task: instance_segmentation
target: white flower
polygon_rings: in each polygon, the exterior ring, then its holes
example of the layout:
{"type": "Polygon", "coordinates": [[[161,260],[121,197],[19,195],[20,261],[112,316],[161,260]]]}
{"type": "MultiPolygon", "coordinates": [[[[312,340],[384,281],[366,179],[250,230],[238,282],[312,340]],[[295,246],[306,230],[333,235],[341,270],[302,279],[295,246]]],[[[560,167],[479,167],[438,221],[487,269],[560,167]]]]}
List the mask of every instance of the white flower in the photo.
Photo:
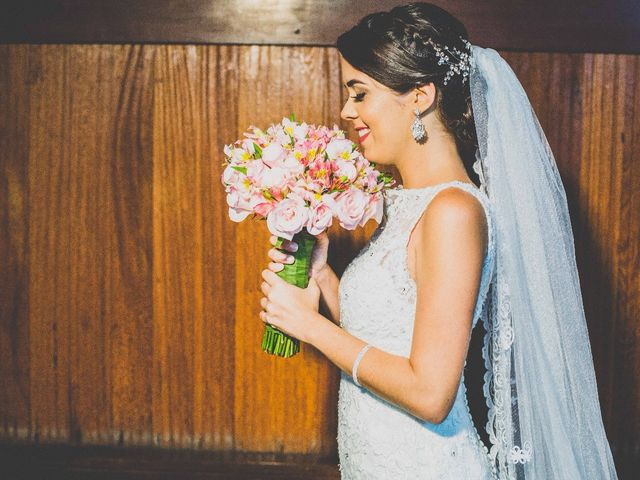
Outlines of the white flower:
{"type": "Polygon", "coordinates": [[[281,188],[286,184],[290,175],[288,170],[281,168],[276,167],[268,169],[263,173],[262,178],[262,188],[266,188],[277,187],[281,188]]]}
{"type": "Polygon", "coordinates": [[[333,138],[329,143],[326,148],[326,152],[329,157],[329,159],[334,160],[338,158],[341,158],[345,160],[351,160],[353,153],[353,142],[347,139],[333,138]]]}
{"type": "Polygon", "coordinates": [[[263,148],[262,153],[262,161],[270,167],[274,167],[278,163],[282,161],[286,157],[286,152],[283,148],[281,144],[274,142],[263,148]]]}

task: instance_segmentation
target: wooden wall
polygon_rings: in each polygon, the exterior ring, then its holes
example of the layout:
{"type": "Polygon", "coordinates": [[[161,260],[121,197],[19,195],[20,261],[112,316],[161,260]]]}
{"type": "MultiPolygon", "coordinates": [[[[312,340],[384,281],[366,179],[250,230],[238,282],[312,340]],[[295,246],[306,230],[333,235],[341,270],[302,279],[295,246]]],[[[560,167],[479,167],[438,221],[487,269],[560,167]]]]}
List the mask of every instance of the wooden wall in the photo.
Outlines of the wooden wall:
{"type": "MultiPolygon", "coordinates": [[[[0,4],[0,43],[158,43],[334,46],[337,37],[356,23],[367,13],[386,11],[405,2],[394,0],[183,0],[94,0],[87,2],[72,0],[3,0],[0,4]]],[[[473,44],[514,51],[629,53],[640,54],[640,3],[636,0],[546,0],[526,1],[502,0],[480,1],[458,0],[432,0],[435,4],[454,14],[468,29],[473,44]]]]}
{"type": "MultiPolygon", "coordinates": [[[[310,123],[338,124],[343,100],[337,51],[330,47],[191,45],[0,45],[0,386],[0,439],[9,442],[171,447],[219,451],[305,454],[335,465],[338,370],[310,346],[292,360],[277,359],[259,351],[263,325],[258,317],[260,272],[267,264],[268,234],[264,224],[247,221],[237,225],[229,220],[220,180],[223,145],[239,137],[250,124],[265,126],[292,113],[310,123]]],[[[521,79],[548,136],[566,188],[575,234],[577,255],[605,425],[618,465],[631,465],[640,447],[640,277],[639,272],[640,202],[640,55],[502,52],[521,79]]],[[[372,222],[354,234],[333,228],[331,262],[340,273],[376,227],[372,222]]],[[[483,402],[477,380],[469,379],[472,404],[483,402]]]]}

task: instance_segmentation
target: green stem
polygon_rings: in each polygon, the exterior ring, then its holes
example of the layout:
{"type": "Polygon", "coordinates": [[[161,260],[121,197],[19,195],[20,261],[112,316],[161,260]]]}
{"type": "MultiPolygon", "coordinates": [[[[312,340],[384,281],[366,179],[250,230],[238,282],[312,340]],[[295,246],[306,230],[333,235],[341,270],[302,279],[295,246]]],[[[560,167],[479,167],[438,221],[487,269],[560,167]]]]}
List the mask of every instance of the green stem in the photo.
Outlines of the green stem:
{"type": "MultiPolygon", "coordinates": [[[[300,232],[294,235],[292,241],[298,245],[298,250],[295,252],[286,252],[294,257],[293,263],[289,264],[283,264],[284,268],[276,273],[283,279],[289,283],[297,286],[301,288],[307,288],[309,280],[309,270],[311,262],[311,255],[316,242],[316,237],[303,228],[300,232]]],[[[268,353],[285,358],[291,357],[300,351],[300,341],[297,339],[288,335],[269,324],[266,324],[261,346],[262,350],[268,353]]],[[[278,237],[276,244],[276,248],[280,247],[285,239],[278,237]]]]}

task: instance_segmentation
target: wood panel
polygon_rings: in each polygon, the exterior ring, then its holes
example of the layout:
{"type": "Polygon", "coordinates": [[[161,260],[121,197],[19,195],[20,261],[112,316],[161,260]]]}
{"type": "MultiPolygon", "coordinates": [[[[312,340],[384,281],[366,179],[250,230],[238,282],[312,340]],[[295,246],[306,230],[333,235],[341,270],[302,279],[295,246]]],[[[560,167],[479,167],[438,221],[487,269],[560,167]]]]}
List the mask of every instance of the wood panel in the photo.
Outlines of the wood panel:
{"type": "Polygon", "coordinates": [[[229,221],[219,185],[220,165],[220,149],[225,139],[236,134],[233,103],[224,103],[237,92],[236,70],[228,67],[236,61],[237,53],[226,47],[205,50],[192,46],[171,48],[155,47],[155,80],[153,116],[155,165],[153,175],[154,214],[153,219],[154,265],[154,351],[159,352],[153,374],[153,423],[157,443],[196,448],[211,447],[229,449],[234,447],[234,335],[235,302],[229,300],[235,297],[235,265],[227,253],[235,241],[235,230],[229,221]]]}
{"type": "MultiPolygon", "coordinates": [[[[71,0],[5,0],[0,5],[0,42],[13,43],[191,43],[310,45],[333,46],[338,35],[352,26],[364,15],[379,11],[387,11],[400,3],[394,0],[371,0],[355,2],[351,0],[216,0],[191,0],[178,2],[166,0],[95,0],[91,2],[79,2],[71,0]]],[[[534,51],[640,53],[640,4],[635,0],[545,0],[529,1],[497,0],[478,2],[463,0],[443,0],[433,2],[451,12],[468,26],[472,43],[499,49],[534,51]]]]}
{"type": "MultiPolygon", "coordinates": [[[[337,56],[333,50],[306,48],[291,52],[281,47],[117,46],[19,46],[2,46],[3,70],[3,165],[7,187],[3,211],[23,222],[4,221],[3,245],[10,254],[2,276],[7,308],[3,310],[4,367],[1,375],[9,387],[2,399],[3,436],[35,440],[127,445],[148,444],[186,448],[335,452],[335,399],[337,371],[311,347],[289,362],[276,359],[259,351],[263,325],[259,318],[259,271],[267,264],[268,234],[259,222],[237,225],[229,220],[220,181],[223,145],[238,137],[252,123],[267,125],[294,111],[311,122],[328,123],[339,116],[341,98],[337,56]],[[293,85],[288,80],[297,75],[311,80],[293,85]]],[[[373,227],[354,236],[362,244],[373,227]]],[[[345,261],[337,260],[336,269],[344,268],[345,261]]]]}
{"type": "Polygon", "coordinates": [[[75,46],[74,52],[80,62],[94,63],[86,55],[95,48],[93,55],[103,59],[96,80],[107,78],[104,87],[102,82],[95,84],[95,88],[106,93],[97,110],[97,116],[105,116],[105,130],[95,139],[100,146],[98,162],[105,165],[107,170],[97,189],[104,192],[107,211],[98,210],[95,222],[107,230],[98,240],[108,238],[108,257],[103,268],[107,274],[105,289],[109,292],[104,301],[105,337],[105,367],[111,376],[108,394],[111,405],[110,419],[97,430],[102,432],[107,427],[111,437],[120,444],[148,444],[153,425],[151,403],[155,399],[148,377],[150,371],[154,371],[158,357],[154,349],[156,315],[153,308],[154,258],[152,235],[154,206],[152,176],[155,163],[153,145],[154,126],[148,115],[152,112],[154,80],[153,74],[154,50],[138,46],[117,46],[112,52],[96,46],[90,48],[75,46]]]}
{"type": "Polygon", "coordinates": [[[28,61],[25,53],[27,48],[9,48],[0,46],[0,264],[0,386],[0,411],[4,435],[15,437],[28,437],[30,417],[30,346],[32,342],[28,306],[30,249],[29,248],[28,160],[30,94],[28,61]]]}
{"type": "Polygon", "coordinates": [[[591,336],[597,340],[594,346],[598,355],[597,370],[601,395],[604,399],[604,418],[616,443],[620,458],[635,458],[636,466],[640,466],[639,450],[640,442],[640,291],[640,161],[640,58],[630,56],[587,56],[583,79],[586,88],[583,92],[584,117],[582,135],[582,164],[580,169],[579,214],[579,226],[580,250],[585,260],[583,273],[584,283],[588,282],[585,306],[595,328],[591,336]]]}
{"type": "MultiPolygon", "coordinates": [[[[265,126],[293,113],[311,123],[337,124],[343,100],[337,52],[333,48],[264,46],[132,45],[0,45],[0,305],[0,439],[49,444],[55,442],[89,445],[149,446],[236,452],[306,453],[329,463],[336,461],[336,407],[339,372],[317,351],[305,345],[301,354],[287,361],[270,357],[259,350],[263,326],[258,317],[260,272],[267,262],[268,234],[262,222],[230,222],[220,181],[223,145],[237,139],[250,124],[265,126]]],[[[638,270],[639,207],[640,103],[640,57],[634,55],[502,52],[524,85],[550,141],[566,189],[576,242],[576,251],[606,430],[619,466],[638,463],[640,343],[638,333],[640,278],[638,270]]],[[[353,233],[332,226],[330,262],[340,274],[375,228],[373,222],[353,233]]],[[[478,429],[483,436],[484,417],[478,349],[465,376],[478,429]]]]}
{"type": "Polygon", "coordinates": [[[30,69],[34,64],[38,78],[30,88],[30,123],[25,182],[27,186],[25,199],[29,206],[28,215],[29,281],[27,293],[29,298],[28,308],[30,337],[30,420],[29,431],[40,432],[43,437],[69,437],[71,420],[70,383],[71,359],[69,355],[70,297],[67,293],[70,288],[70,232],[71,212],[69,192],[71,170],[67,148],[70,144],[69,124],[66,118],[70,102],[64,93],[70,91],[64,87],[66,52],[58,50],[55,55],[50,47],[41,51],[42,55],[28,59],[30,69]],[[59,141],[52,141],[52,135],[58,135],[59,141]]]}

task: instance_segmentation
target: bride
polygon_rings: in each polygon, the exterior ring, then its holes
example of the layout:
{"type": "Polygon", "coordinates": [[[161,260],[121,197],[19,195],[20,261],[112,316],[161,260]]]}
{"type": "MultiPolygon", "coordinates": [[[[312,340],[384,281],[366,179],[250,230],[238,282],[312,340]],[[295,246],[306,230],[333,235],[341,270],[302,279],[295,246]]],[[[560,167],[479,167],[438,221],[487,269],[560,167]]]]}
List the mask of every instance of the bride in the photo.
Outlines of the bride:
{"type": "Polygon", "coordinates": [[[328,235],[320,235],[313,253],[309,285],[305,290],[288,284],[275,273],[292,260],[293,241],[269,250],[270,266],[262,272],[261,320],[317,348],[341,370],[338,410],[339,467],[343,479],[617,479],[602,420],[575,259],[573,240],[565,193],[552,153],[525,93],[511,68],[495,50],[470,44],[465,27],[447,11],[429,3],[414,3],[367,16],[337,39],[343,82],[350,95],[340,115],[357,129],[364,155],[377,164],[395,166],[402,178],[402,186],[384,191],[384,220],[339,279],[327,262],[328,235]],[[486,369],[484,393],[489,411],[487,426],[490,449],[481,441],[468,408],[463,374],[472,330],[480,319],[486,331],[483,353],[486,369]],[[331,319],[317,312],[322,300],[331,319]]]}

